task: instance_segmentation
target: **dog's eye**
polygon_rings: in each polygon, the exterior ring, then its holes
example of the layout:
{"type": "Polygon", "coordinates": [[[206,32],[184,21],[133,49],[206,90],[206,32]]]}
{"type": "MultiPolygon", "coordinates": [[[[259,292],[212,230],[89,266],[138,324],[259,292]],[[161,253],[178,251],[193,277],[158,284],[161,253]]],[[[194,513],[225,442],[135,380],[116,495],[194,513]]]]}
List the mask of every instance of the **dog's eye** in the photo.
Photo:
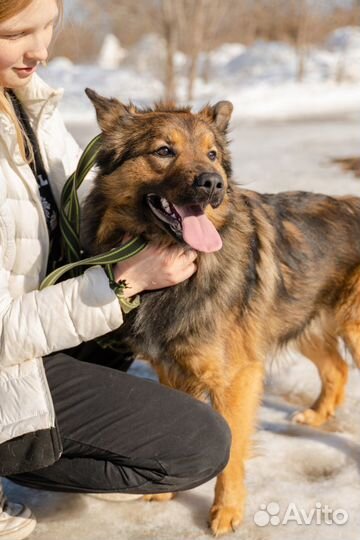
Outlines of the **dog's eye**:
{"type": "Polygon", "coordinates": [[[209,159],[213,161],[215,160],[217,156],[217,152],[215,151],[210,151],[208,154],[209,159]]]}
{"type": "Polygon", "coordinates": [[[175,155],[175,153],[170,147],[166,146],[162,146],[157,150],[155,152],[156,155],[163,157],[171,157],[175,155]]]}

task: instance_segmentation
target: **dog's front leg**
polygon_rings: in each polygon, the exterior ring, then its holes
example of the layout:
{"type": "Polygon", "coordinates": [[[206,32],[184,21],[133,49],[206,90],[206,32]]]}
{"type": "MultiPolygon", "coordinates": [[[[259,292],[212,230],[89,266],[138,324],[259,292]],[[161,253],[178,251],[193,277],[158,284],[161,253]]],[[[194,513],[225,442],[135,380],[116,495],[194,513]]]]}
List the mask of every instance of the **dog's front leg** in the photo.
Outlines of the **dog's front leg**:
{"type": "Polygon", "coordinates": [[[214,389],[212,397],[214,407],[222,414],[229,424],[232,434],[232,442],[230,458],[227,466],[218,477],[215,490],[215,499],[211,510],[210,519],[212,532],[216,536],[223,534],[235,529],[243,520],[246,496],[245,479],[245,460],[250,454],[251,438],[256,422],[256,414],[262,394],[263,384],[263,364],[257,361],[250,361],[236,372],[226,389],[221,391],[214,389]]]}

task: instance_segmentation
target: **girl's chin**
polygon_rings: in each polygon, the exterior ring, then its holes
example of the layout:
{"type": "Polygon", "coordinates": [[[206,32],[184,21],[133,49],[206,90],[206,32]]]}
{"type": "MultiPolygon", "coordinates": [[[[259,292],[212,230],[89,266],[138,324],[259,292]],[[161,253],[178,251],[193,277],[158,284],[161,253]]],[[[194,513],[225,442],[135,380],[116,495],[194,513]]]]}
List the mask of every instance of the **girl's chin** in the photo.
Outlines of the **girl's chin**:
{"type": "Polygon", "coordinates": [[[14,89],[20,88],[24,87],[29,84],[32,79],[33,75],[33,73],[28,76],[29,77],[23,78],[17,77],[15,76],[7,78],[3,81],[0,78],[0,87],[14,89]]]}

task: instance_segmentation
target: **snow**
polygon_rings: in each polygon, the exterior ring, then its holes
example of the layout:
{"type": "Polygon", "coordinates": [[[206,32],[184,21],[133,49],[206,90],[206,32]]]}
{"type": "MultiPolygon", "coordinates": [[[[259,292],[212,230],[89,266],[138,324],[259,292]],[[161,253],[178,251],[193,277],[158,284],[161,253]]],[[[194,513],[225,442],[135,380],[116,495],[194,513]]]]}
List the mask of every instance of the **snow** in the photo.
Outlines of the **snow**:
{"type": "Polygon", "coordinates": [[[221,66],[225,66],[235,58],[243,54],[246,50],[246,46],[242,44],[238,43],[224,43],[211,53],[211,60],[213,64],[219,68],[221,66]]]}
{"type": "MultiPolygon", "coordinates": [[[[306,116],[343,114],[358,110],[360,103],[360,28],[347,27],[334,31],[322,48],[310,48],[306,58],[306,75],[303,82],[297,82],[296,77],[298,60],[294,48],[286,43],[259,41],[249,47],[235,43],[224,44],[209,55],[211,77],[207,83],[200,77],[196,81],[194,106],[198,108],[206,102],[227,99],[233,102],[237,119],[251,121],[294,118],[306,116]],[[342,85],[335,82],[340,69],[342,76],[342,85]]],[[[64,87],[66,91],[61,110],[68,121],[94,121],[94,112],[83,91],[85,87],[90,87],[105,95],[115,97],[126,102],[131,100],[140,105],[149,104],[162,98],[164,91],[162,80],[165,52],[163,39],[153,34],[148,34],[126,52],[113,35],[106,37],[97,65],[72,65],[69,61],[55,58],[40,74],[53,85],[64,87]]],[[[187,61],[183,53],[177,51],[175,58],[178,86],[178,95],[180,102],[186,102],[187,81],[186,77],[187,61]]],[[[205,56],[200,57],[200,66],[204,66],[205,56]]]]}
{"type": "Polygon", "coordinates": [[[57,72],[61,77],[61,74],[68,71],[73,71],[71,70],[75,67],[72,61],[66,57],[59,57],[61,56],[54,58],[51,62],[51,70],[56,73],[57,72]]]}
{"type": "MultiPolygon", "coordinates": [[[[197,80],[195,107],[221,99],[230,99],[235,107],[231,132],[235,179],[248,188],[267,192],[288,189],[305,189],[333,194],[359,193],[359,181],[330,163],[330,158],[357,154],[359,146],[360,47],[358,27],[337,30],[321,48],[310,50],[308,64],[309,70],[303,83],[295,82],[296,58],[293,49],[286,44],[258,42],[251,47],[226,43],[211,55],[212,77],[208,83],[197,80]],[[344,54],[344,46],[348,58],[346,83],[336,85],[334,78],[340,54],[344,54]]],[[[360,528],[360,372],[351,365],[345,403],[330,422],[318,430],[294,424],[289,420],[295,411],[309,406],[317,397],[320,387],[319,377],[313,364],[299,355],[289,352],[268,365],[266,389],[255,440],[255,456],[247,463],[248,504],[244,523],[237,532],[226,537],[238,540],[357,540],[360,528]],[[348,520],[343,524],[325,522],[327,508],[338,511],[338,518],[347,514],[348,520]],[[295,518],[286,520],[290,511],[295,518]]],[[[153,539],[158,540],[204,540],[210,537],[205,525],[213,496],[214,480],[191,491],[180,494],[174,501],[161,504],[141,502],[117,504],[101,502],[85,496],[44,492],[21,488],[8,483],[9,494],[22,499],[34,509],[39,521],[33,540],[104,540],[110,538],[125,540],[153,539]]],[[[148,104],[162,97],[163,86],[156,74],[163,54],[161,40],[151,35],[131,49],[116,70],[97,65],[74,65],[64,59],[54,59],[41,74],[52,85],[66,88],[62,108],[65,119],[84,144],[97,130],[93,110],[83,91],[86,85],[107,96],[115,96],[124,101],[132,100],[139,104],[148,104]]],[[[154,374],[144,362],[136,361],[131,370],[134,375],[154,378],[154,374]]],[[[179,53],[177,60],[181,98],[185,101],[184,57],[179,53]]]]}
{"type": "Polygon", "coordinates": [[[108,34],[105,38],[101,47],[98,59],[98,64],[101,68],[108,69],[117,69],[120,63],[126,56],[126,51],[121,45],[117,37],[112,34],[108,34]]]}
{"type": "Polygon", "coordinates": [[[345,49],[354,51],[354,53],[358,53],[360,49],[360,28],[352,27],[350,26],[337,29],[329,36],[327,40],[326,45],[330,50],[335,51],[342,51],[345,49]]]}
{"type": "Polygon", "coordinates": [[[270,83],[279,80],[294,78],[296,69],[297,61],[295,51],[291,46],[283,43],[258,41],[252,46],[245,49],[227,63],[225,65],[226,77],[233,77],[242,82],[247,80],[256,81],[268,80],[270,83]]]}

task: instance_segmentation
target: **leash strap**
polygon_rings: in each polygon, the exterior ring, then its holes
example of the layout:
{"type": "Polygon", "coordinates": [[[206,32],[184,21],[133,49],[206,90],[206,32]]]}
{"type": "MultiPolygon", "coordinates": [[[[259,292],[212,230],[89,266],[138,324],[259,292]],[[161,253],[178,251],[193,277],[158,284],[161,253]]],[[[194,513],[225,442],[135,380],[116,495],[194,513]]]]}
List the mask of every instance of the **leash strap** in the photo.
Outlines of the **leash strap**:
{"type": "Polygon", "coordinates": [[[64,186],[61,196],[60,221],[60,228],[64,242],[65,253],[69,263],[54,270],[41,283],[40,290],[57,282],[61,276],[68,272],[73,276],[81,275],[81,267],[99,265],[103,266],[109,278],[109,282],[118,298],[125,313],[138,306],[140,302],[138,295],[131,301],[122,296],[126,287],[125,282],[115,283],[111,265],[125,260],[137,254],[146,247],[147,242],[140,237],[135,237],[126,244],[102,254],[82,259],[83,253],[80,243],[80,206],[77,191],[88,173],[95,164],[101,140],[101,135],[97,135],[86,147],[73,174],[69,177],[64,186]]]}
{"type": "Polygon", "coordinates": [[[88,173],[95,164],[101,140],[101,135],[99,134],[88,144],[79,160],[77,167],[73,174],[69,177],[65,184],[61,194],[60,217],[60,227],[65,246],[65,252],[67,260],[71,262],[76,262],[80,260],[83,255],[80,244],[80,206],[77,191],[88,173]]]}

